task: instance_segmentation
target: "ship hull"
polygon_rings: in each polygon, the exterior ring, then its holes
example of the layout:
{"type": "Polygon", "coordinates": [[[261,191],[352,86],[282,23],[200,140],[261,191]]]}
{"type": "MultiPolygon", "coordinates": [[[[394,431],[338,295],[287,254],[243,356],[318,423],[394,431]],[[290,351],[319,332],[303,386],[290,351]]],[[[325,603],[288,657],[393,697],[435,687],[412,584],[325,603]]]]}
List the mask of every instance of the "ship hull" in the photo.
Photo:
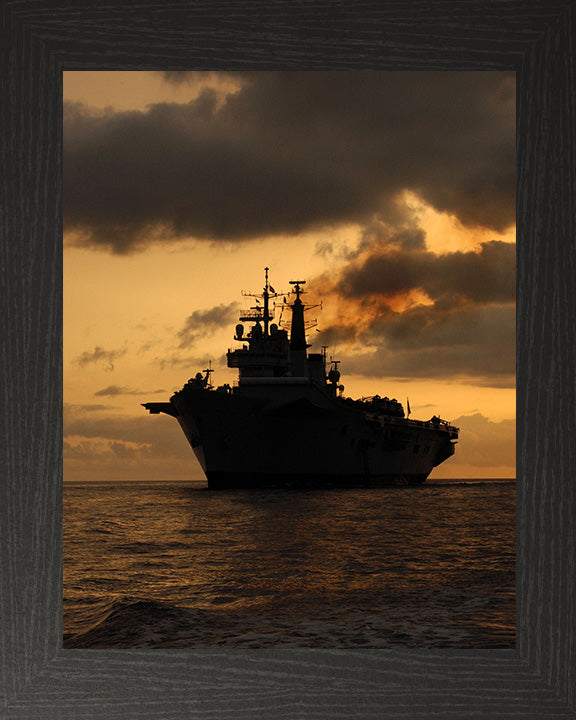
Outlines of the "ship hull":
{"type": "MultiPolygon", "coordinates": [[[[251,387],[235,394],[187,388],[171,397],[169,413],[178,420],[206,476],[209,488],[214,489],[283,486],[302,487],[319,486],[342,487],[419,484],[424,482],[433,468],[454,453],[450,435],[445,429],[404,419],[375,417],[349,407],[335,399],[328,397],[312,384],[308,383],[298,387],[251,387]]],[[[158,411],[167,412],[165,406],[158,411]]]]}

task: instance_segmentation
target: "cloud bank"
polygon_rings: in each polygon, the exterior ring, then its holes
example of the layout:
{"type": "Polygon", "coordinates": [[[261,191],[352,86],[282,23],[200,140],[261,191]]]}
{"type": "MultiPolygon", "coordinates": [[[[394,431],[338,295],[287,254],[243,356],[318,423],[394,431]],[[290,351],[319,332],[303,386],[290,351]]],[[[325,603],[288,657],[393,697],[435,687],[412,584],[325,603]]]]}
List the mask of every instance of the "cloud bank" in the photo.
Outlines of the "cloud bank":
{"type": "Polygon", "coordinates": [[[395,250],[391,252],[374,252],[360,265],[352,265],[345,270],[341,277],[337,288],[342,295],[350,297],[374,296],[391,296],[419,289],[435,301],[457,297],[460,301],[467,300],[477,303],[502,302],[513,302],[515,298],[515,244],[493,241],[482,244],[479,252],[457,252],[437,254],[422,249],[412,250],[395,250]]]}
{"type": "MultiPolygon", "coordinates": [[[[95,112],[80,104],[66,105],[64,139],[64,229],[74,232],[74,242],[120,254],[144,249],[148,243],[190,237],[218,241],[240,241],[280,234],[294,235],[303,231],[346,223],[368,224],[374,216],[391,214],[398,194],[409,189],[435,208],[453,214],[462,224],[502,230],[514,223],[515,163],[515,106],[514,73],[495,72],[261,72],[236,74],[242,79],[238,91],[223,95],[211,87],[187,104],[166,103],[149,106],[145,111],[95,112]]],[[[184,82],[187,76],[171,74],[169,78],[184,82]]]]}
{"type": "Polygon", "coordinates": [[[316,339],[321,345],[338,346],[343,372],[369,376],[385,376],[397,378],[439,378],[460,379],[497,387],[514,387],[515,380],[515,244],[496,241],[486,242],[475,251],[436,254],[426,249],[425,233],[395,231],[392,236],[381,234],[376,241],[372,236],[367,250],[361,245],[359,251],[339,273],[321,277],[316,281],[321,293],[339,309],[336,320],[322,329],[316,339]]]}
{"type": "Polygon", "coordinates": [[[514,466],[515,462],[516,432],[516,424],[515,420],[492,421],[480,413],[459,417],[452,421],[455,426],[459,427],[461,432],[456,454],[454,458],[459,464],[468,465],[481,468],[495,466],[514,466]]]}

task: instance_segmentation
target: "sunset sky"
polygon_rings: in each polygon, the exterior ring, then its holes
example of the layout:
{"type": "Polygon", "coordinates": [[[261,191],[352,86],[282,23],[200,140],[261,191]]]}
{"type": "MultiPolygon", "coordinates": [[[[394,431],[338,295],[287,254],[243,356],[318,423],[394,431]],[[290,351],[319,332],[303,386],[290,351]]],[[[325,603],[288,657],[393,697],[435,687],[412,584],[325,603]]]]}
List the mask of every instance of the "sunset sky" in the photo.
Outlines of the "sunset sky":
{"type": "Polygon", "coordinates": [[[261,292],[266,265],[276,291],[289,291],[289,279],[307,279],[307,303],[323,303],[308,315],[319,322],[308,338],[314,353],[327,344],[328,354],[339,359],[346,396],[382,395],[410,401],[413,419],[427,419],[436,413],[462,429],[455,456],[434,471],[431,478],[515,477],[515,80],[513,72],[84,72],[64,72],[64,480],[203,480],[203,473],[174,418],[148,415],[139,403],[164,400],[212,360],[214,384],[234,383],[237,372],[226,368],[225,350],[237,346],[232,336],[243,301],[240,291],[261,292]]]}

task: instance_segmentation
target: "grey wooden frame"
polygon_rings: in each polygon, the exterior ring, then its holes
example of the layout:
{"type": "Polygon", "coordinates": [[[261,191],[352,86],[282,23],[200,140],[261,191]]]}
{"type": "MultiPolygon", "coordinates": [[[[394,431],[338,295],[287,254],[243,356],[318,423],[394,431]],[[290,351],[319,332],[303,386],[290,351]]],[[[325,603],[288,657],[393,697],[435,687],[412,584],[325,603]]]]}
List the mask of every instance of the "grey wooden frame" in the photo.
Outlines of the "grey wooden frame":
{"type": "Polygon", "coordinates": [[[2,362],[0,584],[0,718],[164,718],[367,718],[576,718],[574,484],[576,422],[575,249],[576,8],[572,0],[382,0],[375,4],[337,0],[224,0],[208,3],[179,0],[93,3],[86,0],[5,0],[2,7],[0,193],[1,204],[0,281],[2,296],[0,355],[2,362]],[[63,69],[234,69],[514,69],[518,80],[518,500],[517,649],[504,651],[416,650],[329,651],[325,650],[181,651],[63,650],[61,646],[62,544],[61,456],[62,452],[61,81],[63,69]]]}

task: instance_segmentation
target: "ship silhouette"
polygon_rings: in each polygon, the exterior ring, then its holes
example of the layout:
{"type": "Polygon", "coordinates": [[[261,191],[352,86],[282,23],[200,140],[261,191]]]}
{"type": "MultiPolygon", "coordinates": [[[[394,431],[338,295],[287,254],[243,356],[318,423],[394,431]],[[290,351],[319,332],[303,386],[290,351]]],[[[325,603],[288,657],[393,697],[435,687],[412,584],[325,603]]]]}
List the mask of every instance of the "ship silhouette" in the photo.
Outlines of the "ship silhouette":
{"type": "Polygon", "coordinates": [[[256,295],[244,293],[257,301],[241,318],[233,338],[243,346],[227,351],[227,365],[239,371],[238,385],[213,387],[210,367],[192,378],[166,402],[147,402],[142,405],[153,414],[166,413],[179,422],[206,476],[209,489],[277,486],[366,486],[422,484],[435,467],[453,455],[459,429],[437,417],[424,421],[410,419],[396,400],[378,396],[355,400],[344,397],[338,360],[327,359],[326,348],[320,353],[309,353],[306,335],[305,307],[302,300],[304,280],[289,281],[293,287],[288,300],[285,293],[276,293],[270,284],[266,267],[263,293],[256,295]],[[283,297],[279,304],[292,314],[287,328],[275,323],[271,302],[283,297]],[[246,333],[244,322],[252,324],[246,333]]]}

